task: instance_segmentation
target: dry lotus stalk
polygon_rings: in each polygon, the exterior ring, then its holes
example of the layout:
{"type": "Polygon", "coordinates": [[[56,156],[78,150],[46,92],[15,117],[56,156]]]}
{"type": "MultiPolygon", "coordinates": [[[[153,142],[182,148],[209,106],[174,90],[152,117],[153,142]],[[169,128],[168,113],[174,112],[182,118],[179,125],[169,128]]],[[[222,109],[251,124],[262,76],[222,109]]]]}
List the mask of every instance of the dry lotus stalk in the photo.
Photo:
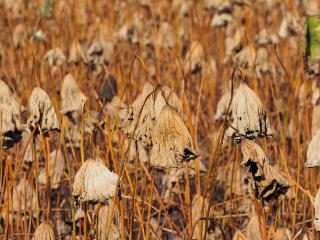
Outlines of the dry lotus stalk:
{"type": "Polygon", "coordinates": [[[88,99],[80,89],[75,79],[71,73],[68,73],[64,78],[61,90],[61,112],[65,114],[69,112],[77,111],[81,111],[82,107],[86,101],[88,99]]]}
{"type": "Polygon", "coordinates": [[[45,55],[44,58],[48,63],[51,66],[59,66],[63,64],[66,60],[66,58],[62,51],[59,47],[49,50],[45,55]]]}
{"type": "Polygon", "coordinates": [[[276,169],[276,168],[270,165],[269,161],[260,146],[253,141],[249,140],[244,140],[241,145],[241,148],[244,159],[241,165],[246,166],[248,169],[250,174],[251,186],[253,188],[253,192],[256,198],[260,198],[268,202],[278,199],[278,197],[286,193],[290,186],[288,182],[276,169]]]}
{"type": "Polygon", "coordinates": [[[114,221],[111,222],[110,230],[108,234],[108,227],[107,229],[108,223],[108,219],[110,218],[109,207],[107,204],[99,209],[98,216],[97,224],[98,228],[97,235],[97,239],[102,240],[116,240],[121,239],[120,230],[120,222],[118,209],[116,209],[116,213],[114,215],[114,221]]]}
{"type": "Polygon", "coordinates": [[[91,159],[84,162],[76,174],[74,181],[73,188],[72,196],[78,201],[83,202],[103,202],[110,198],[114,196],[117,185],[118,175],[110,171],[106,166],[99,162],[91,159]]]}
{"type": "Polygon", "coordinates": [[[87,54],[83,48],[82,47],[78,40],[74,40],[71,45],[70,48],[69,56],[68,58],[68,62],[73,63],[79,63],[81,61],[85,62],[83,63],[88,63],[89,60],[87,54]]]}
{"type": "MultiPolygon", "coordinates": [[[[257,215],[253,215],[250,219],[247,226],[247,240],[262,240],[262,238],[259,225],[259,219],[257,215]]],[[[261,228],[263,229],[262,225],[261,228]]]]}
{"type": "Polygon", "coordinates": [[[290,230],[286,228],[278,228],[275,233],[274,238],[274,240],[292,240],[292,235],[290,230]]]}
{"type": "Polygon", "coordinates": [[[38,179],[39,184],[46,184],[47,178],[47,171],[50,178],[51,189],[57,189],[60,185],[61,180],[61,176],[63,172],[65,165],[65,160],[61,150],[55,150],[51,152],[50,157],[49,165],[49,169],[48,172],[46,168],[45,168],[41,170],[39,174],[38,179]]]}
{"type": "Polygon", "coordinates": [[[311,141],[308,146],[307,153],[307,160],[305,164],[305,167],[314,168],[312,167],[320,166],[320,129],[318,129],[318,130],[314,136],[312,137],[311,141]]]}
{"type": "Polygon", "coordinates": [[[314,220],[314,224],[316,231],[320,232],[320,189],[318,189],[315,199],[314,205],[315,209],[314,220]]]}
{"type": "Polygon", "coordinates": [[[254,91],[249,88],[246,83],[241,83],[235,93],[232,103],[232,114],[233,122],[232,124],[233,128],[230,127],[227,132],[228,136],[232,136],[237,143],[241,141],[242,138],[254,139],[259,136],[260,137],[268,137],[273,135],[269,121],[266,111],[259,98],[254,91]]]}
{"type": "MultiPolygon", "coordinates": [[[[49,97],[45,91],[38,87],[37,87],[35,88],[34,88],[30,98],[29,99],[29,105],[30,115],[27,121],[27,125],[30,131],[32,131],[39,126],[43,134],[47,134],[49,131],[60,130],[58,121],[57,116],[55,110],[52,105],[51,101],[49,97]]],[[[38,133],[37,130],[36,133],[38,133]]]]}
{"type": "Polygon", "coordinates": [[[151,150],[150,157],[150,162],[151,166],[167,168],[178,167],[185,161],[187,162],[196,159],[198,155],[193,148],[192,139],[182,119],[178,113],[171,106],[167,105],[162,109],[159,117],[153,130],[153,146],[151,150]]]}
{"type": "Polygon", "coordinates": [[[55,236],[53,228],[47,223],[41,223],[37,228],[33,236],[32,240],[55,240],[55,236]]]}

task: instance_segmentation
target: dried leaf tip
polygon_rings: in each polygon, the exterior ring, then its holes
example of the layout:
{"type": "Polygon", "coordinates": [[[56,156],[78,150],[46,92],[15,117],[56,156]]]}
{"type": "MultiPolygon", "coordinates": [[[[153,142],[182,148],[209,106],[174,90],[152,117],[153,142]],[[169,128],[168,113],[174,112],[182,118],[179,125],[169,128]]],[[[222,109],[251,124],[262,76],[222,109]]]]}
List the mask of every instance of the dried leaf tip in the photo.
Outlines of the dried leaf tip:
{"type": "Polygon", "coordinates": [[[307,153],[307,160],[305,164],[305,167],[313,168],[314,167],[320,166],[320,128],[313,137],[311,141],[308,146],[307,153]]]}
{"type": "Polygon", "coordinates": [[[62,51],[59,47],[49,50],[45,55],[44,58],[48,63],[51,66],[59,66],[63,64],[66,60],[66,58],[62,51]]]}
{"type": "MultiPolygon", "coordinates": [[[[58,121],[57,116],[55,110],[52,105],[51,101],[49,97],[45,91],[38,87],[35,87],[33,91],[29,100],[29,109],[31,114],[27,121],[27,126],[31,132],[39,126],[43,134],[48,134],[49,131],[60,130],[58,121]]],[[[39,134],[39,129],[34,132],[39,134]]]]}
{"type": "Polygon", "coordinates": [[[250,175],[249,174],[250,186],[253,194],[257,198],[263,199],[267,202],[272,202],[273,200],[277,200],[279,196],[284,195],[287,191],[289,189],[290,185],[286,179],[279,173],[275,167],[271,166],[269,161],[265,154],[260,146],[253,141],[244,139],[241,145],[241,149],[244,157],[244,161],[240,164],[247,167],[249,171],[250,175]]]}
{"type": "Polygon", "coordinates": [[[106,166],[99,162],[91,159],[84,162],[76,174],[74,181],[73,188],[72,196],[78,201],[83,202],[104,202],[108,199],[114,197],[115,192],[117,187],[118,175],[110,171],[106,166]]]}
{"type": "Polygon", "coordinates": [[[251,89],[245,83],[241,83],[237,90],[236,90],[234,98],[232,102],[232,117],[233,119],[232,128],[230,127],[227,132],[228,135],[233,137],[236,143],[240,143],[242,139],[247,138],[252,140],[258,137],[269,137],[273,135],[273,131],[272,131],[266,111],[256,93],[251,89]]]}
{"type": "Polygon", "coordinates": [[[82,106],[86,102],[87,98],[84,94],[80,89],[75,79],[71,73],[68,73],[64,78],[61,90],[61,104],[62,104],[61,108],[62,108],[61,112],[65,114],[75,111],[80,111],[82,106]]]}
{"type": "Polygon", "coordinates": [[[192,139],[185,124],[179,114],[170,106],[166,104],[161,111],[159,117],[153,130],[152,139],[153,137],[153,146],[151,150],[150,161],[150,165],[157,167],[166,168],[179,167],[183,162],[187,161],[187,162],[195,159],[199,156],[193,148],[192,139]]]}
{"type": "Polygon", "coordinates": [[[55,238],[55,236],[53,228],[47,223],[41,223],[37,228],[32,239],[33,240],[54,240],[55,238]]]}

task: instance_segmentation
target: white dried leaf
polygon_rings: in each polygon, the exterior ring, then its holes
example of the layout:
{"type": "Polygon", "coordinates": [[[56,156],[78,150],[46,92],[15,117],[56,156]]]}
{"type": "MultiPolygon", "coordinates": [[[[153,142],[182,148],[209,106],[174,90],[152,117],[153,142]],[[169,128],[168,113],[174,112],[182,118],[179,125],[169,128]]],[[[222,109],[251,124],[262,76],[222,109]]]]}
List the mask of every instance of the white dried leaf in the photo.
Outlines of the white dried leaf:
{"type": "Polygon", "coordinates": [[[268,137],[273,135],[273,132],[269,123],[269,120],[265,109],[256,93],[248,87],[246,83],[241,83],[235,93],[232,103],[232,115],[233,121],[232,126],[236,129],[229,128],[227,132],[228,136],[233,136],[236,142],[240,142],[242,138],[254,139],[259,136],[260,137],[268,137]]]}
{"type": "Polygon", "coordinates": [[[117,185],[118,175],[110,171],[106,166],[99,162],[91,159],[84,162],[76,174],[74,181],[73,188],[72,196],[78,201],[83,202],[97,202],[95,201],[103,202],[110,198],[114,196],[117,185]]]}
{"type": "Polygon", "coordinates": [[[253,215],[250,219],[247,226],[247,240],[262,240],[262,237],[260,231],[259,223],[259,219],[257,215],[253,215]]]}
{"type": "Polygon", "coordinates": [[[279,37],[283,38],[287,38],[289,35],[291,36],[299,32],[301,32],[301,28],[298,22],[298,19],[294,16],[288,11],[287,11],[284,16],[280,25],[278,32],[279,37]]]}
{"type": "Polygon", "coordinates": [[[59,66],[63,64],[66,60],[66,58],[62,51],[59,47],[57,47],[52,49],[48,51],[47,51],[44,57],[44,58],[48,63],[51,66],[59,66]]]}
{"type": "Polygon", "coordinates": [[[182,119],[178,113],[173,108],[166,104],[162,109],[159,117],[153,130],[152,138],[153,140],[153,146],[150,153],[150,162],[151,166],[167,168],[175,167],[179,167],[183,162],[193,160],[198,157],[198,154],[194,151],[191,137],[182,119]]]}
{"type": "Polygon", "coordinates": [[[250,174],[251,183],[252,185],[255,197],[265,200],[266,202],[270,202],[274,200],[277,200],[279,196],[284,195],[287,191],[289,189],[290,185],[286,179],[279,173],[275,167],[271,166],[264,152],[260,146],[253,141],[247,139],[242,141],[241,149],[244,159],[241,165],[247,167],[250,174]]]}
{"type": "Polygon", "coordinates": [[[61,110],[65,115],[69,112],[77,111],[81,111],[82,107],[86,101],[88,99],[80,89],[75,79],[71,73],[69,73],[64,77],[61,90],[61,110]]]}
{"type": "Polygon", "coordinates": [[[30,98],[29,99],[29,107],[30,115],[27,121],[27,125],[30,131],[33,131],[33,129],[37,128],[38,124],[43,133],[46,134],[50,131],[58,130],[58,132],[60,128],[55,110],[52,105],[51,101],[49,97],[45,91],[38,87],[37,87],[35,88],[34,88],[30,98]]]}
{"type": "Polygon", "coordinates": [[[79,42],[80,41],[74,40],[71,45],[70,48],[68,60],[68,62],[73,63],[78,63],[81,61],[85,62],[83,63],[88,63],[89,59],[88,60],[88,56],[85,50],[84,50],[79,42]]]}
{"type": "Polygon", "coordinates": [[[36,150],[36,155],[39,160],[41,154],[42,154],[41,150],[42,150],[41,142],[36,140],[33,142],[33,135],[25,131],[23,132],[22,133],[22,138],[21,142],[22,146],[21,145],[22,152],[25,148],[26,149],[23,157],[23,161],[28,163],[32,163],[34,160],[34,155],[35,157],[34,150],[34,149],[36,150]],[[34,148],[34,142],[36,147],[34,148]]]}
{"type": "Polygon", "coordinates": [[[55,240],[55,236],[53,228],[48,224],[46,223],[41,223],[37,228],[33,236],[32,240],[55,240]]]}
{"type": "Polygon", "coordinates": [[[305,164],[306,167],[310,167],[310,168],[318,166],[320,166],[320,129],[318,129],[318,130],[314,136],[312,137],[311,141],[308,146],[307,153],[307,160],[305,164]]]}
{"type": "Polygon", "coordinates": [[[274,236],[274,240],[293,240],[292,235],[290,230],[286,228],[277,228],[277,229],[274,236]]]}
{"type": "Polygon", "coordinates": [[[65,167],[65,160],[63,155],[60,149],[58,150],[59,151],[55,150],[50,153],[49,169],[48,170],[45,168],[41,170],[39,174],[38,179],[39,184],[43,184],[44,186],[46,183],[47,177],[47,173],[48,171],[48,176],[50,179],[51,188],[53,189],[57,189],[60,185],[61,179],[62,174],[65,167]]]}
{"type": "Polygon", "coordinates": [[[10,107],[13,114],[17,116],[20,116],[20,112],[24,111],[24,107],[17,102],[14,96],[14,95],[7,84],[2,80],[0,78],[0,104],[2,104],[6,105],[10,107]]]}
{"type": "Polygon", "coordinates": [[[253,46],[252,45],[248,45],[243,48],[238,53],[233,56],[233,62],[239,66],[245,68],[253,68],[255,64],[256,58],[256,52],[253,46]]]}

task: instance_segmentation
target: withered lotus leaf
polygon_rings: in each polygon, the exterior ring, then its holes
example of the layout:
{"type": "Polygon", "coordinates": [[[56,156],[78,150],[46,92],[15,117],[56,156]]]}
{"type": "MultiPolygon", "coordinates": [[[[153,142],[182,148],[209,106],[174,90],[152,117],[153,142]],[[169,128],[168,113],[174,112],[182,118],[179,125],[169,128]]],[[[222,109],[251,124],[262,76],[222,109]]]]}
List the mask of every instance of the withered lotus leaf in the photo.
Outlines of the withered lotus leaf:
{"type": "Polygon", "coordinates": [[[305,164],[306,167],[312,168],[318,166],[320,166],[320,129],[318,129],[318,130],[314,136],[312,137],[311,141],[308,146],[307,153],[307,160],[305,164]]]}
{"type": "Polygon", "coordinates": [[[66,60],[66,58],[62,51],[59,47],[57,47],[50,50],[45,54],[44,58],[48,63],[51,66],[59,66],[63,64],[66,60]]]}
{"type": "Polygon", "coordinates": [[[84,202],[104,202],[108,199],[114,196],[117,185],[118,175],[110,171],[106,166],[99,162],[91,159],[84,162],[78,171],[75,176],[72,195],[77,201],[84,202]]]}
{"type": "Polygon", "coordinates": [[[320,189],[318,189],[315,199],[314,206],[315,208],[314,223],[316,231],[320,232],[320,189]]]}
{"type": "Polygon", "coordinates": [[[65,114],[69,113],[67,112],[80,111],[82,106],[86,101],[88,99],[80,89],[75,79],[72,74],[68,73],[64,78],[61,90],[61,105],[62,110],[61,111],[65,114]]]}
{"type": "MultiPolygon", "coordinates": [[[[32,131],[39,126],[43,134],[47,134],[49,131],[60,130],[58,120],[55,109],[53,107],[51,101],[49,97],[45,91],[38,87],[34,88],[30,98],[29,99],[29,107],[30,115],[27,121],[27,125],[30,131],[32,131]]],[[[38,131],[35,132],[38,133],[38,131]]]]}
{"type": "Polygon", "coordinates": [[[55,236],[53,228],[47,223],[41,223],[37,228],[35,232],[34,233],[32,240],[55,240],[55,236]]]}
{"type": "Polygon", "coordinates": [[[260,146],[253,141],[247,139],[242,142],[241,147],[242,152],[244,159],[241,165],[246,166],[248,169],[251,182],[251,186],[253,189],[255,197],[265,200],[267,202],[272,202],[273,200],[277,200],[279,196],[286,193],[290,186],[287,180],[279,173],[275,167],[271,166],[269,161],[260,146]]]}
{"type": "Polygon", "coordinates": [[[193,148],[192,139],[185,124],[179,114],[171,106],[167,105],[162,109],[153,131],[152,137],[153,139],[153,146],[150,153],[150,164],[155,167],[166,168],[179,167],[183,162],[188,161],[186,162],[196,159],[198,155],[193,148]]]}

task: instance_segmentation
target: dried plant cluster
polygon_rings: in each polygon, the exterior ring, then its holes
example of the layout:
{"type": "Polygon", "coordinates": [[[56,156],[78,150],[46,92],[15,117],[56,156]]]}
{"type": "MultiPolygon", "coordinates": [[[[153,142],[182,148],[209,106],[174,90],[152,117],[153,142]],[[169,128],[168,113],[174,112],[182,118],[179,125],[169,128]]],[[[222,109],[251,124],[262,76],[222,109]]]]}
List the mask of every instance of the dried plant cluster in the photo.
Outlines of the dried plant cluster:
{"type": "Polygon", "coordinates": [[[166,239],[251,240],[318,239],[320,228],[320,90],[319,73],[320,59],[317,22],[320,18],[320,0],[283,1],[279,0],[127,0],[40,0],[36,1],[0,0],[0,157],[0,239],[115,239],[166,239]]]}

